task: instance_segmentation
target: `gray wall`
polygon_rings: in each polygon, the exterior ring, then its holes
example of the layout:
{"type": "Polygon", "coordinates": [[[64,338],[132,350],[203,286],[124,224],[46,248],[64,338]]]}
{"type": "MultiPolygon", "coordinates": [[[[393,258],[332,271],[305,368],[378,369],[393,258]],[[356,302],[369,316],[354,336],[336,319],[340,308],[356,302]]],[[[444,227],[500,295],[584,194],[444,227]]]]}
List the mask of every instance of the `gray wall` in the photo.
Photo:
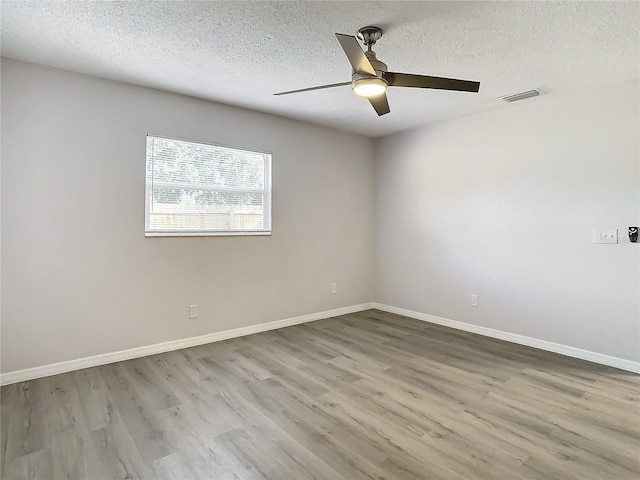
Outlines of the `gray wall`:
{"type": "Polygon", "coordinates": [[[628,243],[625,227],[640,223],[638,83],[537,99],[496,111],[375,140],[264,114],[167,93],[5,59],[2,63],[2,213],[2,372],[7,372],[373,301],[637,361],[640,355],[640,246],[628,243]],[[273,152],[273,236],[267,237],[144,238],[144,173],[146,132],[273,152]],[[617,245],[592,245],[593,228],[619,228],[622,242],[617,245]],[[200,304],[200,319],[188,320],[188,304],[200,304]],[[470,293],[480,295],[480,308],[469,307],[470,293]],[[329,295],[329,283],[338,283],[338,295],[329,295]]]}
{"type": "Polygon", "coordinates": [[[639,147],[639,86],[637,82],[563,96],[548,96],[495,111],[377,140],[376,204],[377,246],[377,302],[636,361],[640,358],[640,244],[629,243],[626,227],[640,223],[639,147]],[[619,245],[592,245],[592,229],[620,229],[619,245]],[[470,294],[479,294],[479,308],[470,307],[470,294]]]}
{"type": "Polygon", "coordinates": [[[374,166],[370,139],[265,114],[11,60],[2,59],[2,372],[10,371],[348,306],[372,301],[373,209],[374,166]],[[145,136],[148,132],[273,153],[273,235],[269,237],[144,238],[145,136]],[[188,320],[188,304],[200,304],[200,319],[188,320]],[[338,294],[330,295],[330,282],[337,282],[338,294]]]}

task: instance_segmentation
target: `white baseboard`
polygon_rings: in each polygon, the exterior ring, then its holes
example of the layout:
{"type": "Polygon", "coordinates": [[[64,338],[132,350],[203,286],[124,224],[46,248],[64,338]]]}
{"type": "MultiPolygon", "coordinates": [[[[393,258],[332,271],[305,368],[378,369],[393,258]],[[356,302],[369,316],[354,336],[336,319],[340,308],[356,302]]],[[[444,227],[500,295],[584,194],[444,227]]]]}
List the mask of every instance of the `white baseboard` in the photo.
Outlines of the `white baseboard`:
{"type": "Polygon", "coordinates": [[[502,331],[427,314],[406,309],[373,302],[371,308],[408,317],[427,322],[506,341],[556,353],[608,366],[635,373],[640,373],[640,362],[636,362],[569,346],[534,338],[502,331]]]}
{"type": "Polygon", "coordinates": [[[239,337],[323,319],[366,310],[372,308],[370,303],[339,308],[327,311],[310,314],[218,332],[140,347],[73,360],[0,374],[0,385],[6,385],[28,380],[55,375],[77,370],[141,357],[239,337]]]}
{"type": "Polygon", "coordinates": [[[323,319],[366,310],[373,308],[423,321],[506,341],[536,348],[640,374],[640,363],[552,342],[475,325],[397,307],[372,302],[357,305],[244,327],[140,347],[47,365],[0,374],[0,385],[6,385],[28,380],[55,375],[72,371],[195,346],[253,334],[323,319]]]}

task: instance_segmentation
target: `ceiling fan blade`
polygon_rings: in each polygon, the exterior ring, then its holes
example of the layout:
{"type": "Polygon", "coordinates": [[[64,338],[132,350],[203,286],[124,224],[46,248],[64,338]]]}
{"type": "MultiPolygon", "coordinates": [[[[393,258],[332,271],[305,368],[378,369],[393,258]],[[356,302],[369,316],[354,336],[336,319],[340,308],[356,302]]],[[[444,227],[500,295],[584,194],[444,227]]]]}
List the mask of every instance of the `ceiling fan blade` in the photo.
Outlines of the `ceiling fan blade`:
{"type": "Polygon", "coordinates": [[[381,116],[390,112],[390,110],[387,98],[386,93],[381,94],[376,96],[368,97],[368,99],[378,115],[381,116]]]}
{"type": "Polygon", "coordinates": [[[278,96],[279,95],[284,95],[303,92],[323,89],[337,87],[342,86],[351,85],[351,82],[341,82],[343,83],[338,83],[319,86],[295,90],[276,93],[274,95],[278,96]]]}
{"type": "Polygon", "coordinates": [[[419,75],[389,72],[384,72],[383,76],[390,86],[424,88],[461,91],[470,92],[479,92],[480,82],[446,78],[419,75]]]}
{"type": "Polygon", "coordinates": [[[335,34],[355,72],[358,73],[363,73],[371,75],[377,75],[369,60],[365,54],[356,38],[357,37],[337,33],[335,34]]]}

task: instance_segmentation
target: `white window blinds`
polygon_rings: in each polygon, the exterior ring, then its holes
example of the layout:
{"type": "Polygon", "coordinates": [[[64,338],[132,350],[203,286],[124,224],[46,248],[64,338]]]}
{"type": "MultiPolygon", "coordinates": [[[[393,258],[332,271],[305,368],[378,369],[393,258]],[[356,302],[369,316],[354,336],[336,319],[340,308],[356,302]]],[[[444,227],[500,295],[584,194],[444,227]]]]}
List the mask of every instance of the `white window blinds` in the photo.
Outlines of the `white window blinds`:
{"type": "Polygon", "coordinates": [[[146,236],[179,235],[240,235],[271,234],[271,154],[254,152],[200,143],[148,135],[146,149],[146,236]]]}

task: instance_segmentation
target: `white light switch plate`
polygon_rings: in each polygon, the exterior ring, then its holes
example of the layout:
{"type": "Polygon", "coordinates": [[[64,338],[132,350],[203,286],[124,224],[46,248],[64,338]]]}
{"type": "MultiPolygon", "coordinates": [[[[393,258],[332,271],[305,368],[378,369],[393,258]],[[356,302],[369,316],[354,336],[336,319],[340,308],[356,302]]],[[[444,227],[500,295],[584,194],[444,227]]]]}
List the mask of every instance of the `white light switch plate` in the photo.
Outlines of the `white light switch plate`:
{"type": "Polygon", "coordinates": [[[618,232],[617,228],[612,230],[593,230],[593,244],[618,244],[618,232]]]}

